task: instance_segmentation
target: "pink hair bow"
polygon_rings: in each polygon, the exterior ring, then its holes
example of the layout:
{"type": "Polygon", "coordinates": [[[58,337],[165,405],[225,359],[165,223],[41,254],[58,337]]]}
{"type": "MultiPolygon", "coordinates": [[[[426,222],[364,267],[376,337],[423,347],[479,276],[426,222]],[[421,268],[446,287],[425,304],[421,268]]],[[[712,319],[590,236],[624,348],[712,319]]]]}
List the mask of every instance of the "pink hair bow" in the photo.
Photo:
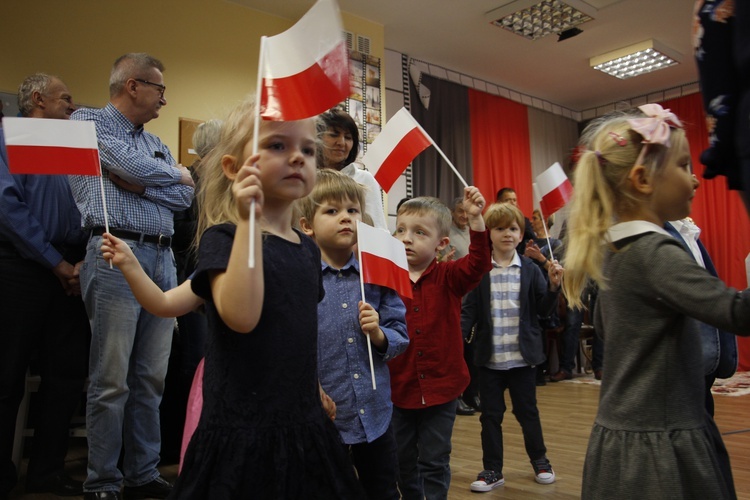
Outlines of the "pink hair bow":
{"type": "Polygon", "coordinates": [[[668,109],[664,109],[660,104],[646,104],[638,107],[648,117],[629,119],[627,120],[633,130],[639,133],[643,138],[642,144],[661,144],[667,147],[670,147],[670,127],[682,128],[682,124],[675,114],[668,109]]]}

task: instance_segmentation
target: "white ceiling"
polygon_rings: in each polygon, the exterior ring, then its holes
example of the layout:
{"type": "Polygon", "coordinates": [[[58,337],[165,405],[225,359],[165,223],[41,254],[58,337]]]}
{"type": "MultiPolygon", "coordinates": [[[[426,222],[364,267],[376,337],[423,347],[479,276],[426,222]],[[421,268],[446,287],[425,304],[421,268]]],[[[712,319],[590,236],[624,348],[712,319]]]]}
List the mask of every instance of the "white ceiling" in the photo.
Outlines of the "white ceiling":
{"type": "MultiPolygon", "coordinates": [[[[491,20],[534,4],[540,0],[338,0],[341,11],[384,25],[385,48],[551,102],[575,111],[579,111],[695,82],[698,76],[690,44],[693,0],[571,0],[566,1],[595,19],[579,26],[584,33],[559,43],[555,34],[532,41],[490,24],[491,20]],[[680,64],[657,72],[625,80],[620,80],[592,69],[588,61],[592,57],[652,38],[676,52],[680,64]]],[[[254,9],[293,20],[299,19],[313,4],[315,0],[228,0],[254,9]]]]}

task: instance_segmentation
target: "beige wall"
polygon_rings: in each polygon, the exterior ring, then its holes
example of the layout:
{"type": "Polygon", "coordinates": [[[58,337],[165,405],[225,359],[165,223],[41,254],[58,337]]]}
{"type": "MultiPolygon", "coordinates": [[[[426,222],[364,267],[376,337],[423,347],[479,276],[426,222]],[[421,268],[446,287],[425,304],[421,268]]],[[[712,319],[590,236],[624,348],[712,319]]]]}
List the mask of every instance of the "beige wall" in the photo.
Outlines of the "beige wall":
{"type": "MultiPolygon", "coordinates": [[[[0,36],[0,91],[14,93],[25,76],[37,71],[59,75],[68,85],[76,102],[98,107],[107,104],[109,71],[115,58],[127,52],[147,52],[162,60],[166,67],[165,76],[167,106],[163,109],[160,118],[149,123],[145,128],[161,137],[176,156],[178,145],[178,117],[204,120],[223,116],[237,102],[255,90],[260,36],[279,34],[295,22],[271,16],[222,0],[40,0],[32,3],[25,0],[3,0],[0,36]]],[[[343,13],[345,29],[371,38],[371,54],[382,59],[384,54],[384,30],[382,25],[343,13]]]]}

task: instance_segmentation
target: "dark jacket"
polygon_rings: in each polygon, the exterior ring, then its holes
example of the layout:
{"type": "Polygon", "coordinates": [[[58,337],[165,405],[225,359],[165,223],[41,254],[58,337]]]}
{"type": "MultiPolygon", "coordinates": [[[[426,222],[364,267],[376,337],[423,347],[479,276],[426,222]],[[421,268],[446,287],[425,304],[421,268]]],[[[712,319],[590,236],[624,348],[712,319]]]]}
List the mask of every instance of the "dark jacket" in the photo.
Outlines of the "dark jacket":
{"type": "MultiPolygon", "coordinates": [[[[521,356],[527,364],[534,366],[545,361],[542,329],[539,323],[538,315],[547,316],[554,310],[557,304],[559,291],[549,291],[549,286],[542,271],[529,258],[522,256],[521,274],[519,338],[521,356]]],[[[463,301],[461,320],[462,331],[466,338],[475,327],[474,348],[474,361],[477,366],[485,366],[489,361],[493,351],[492,346],[493,327],[491,314],[490,293],[490,276],[487,272],[476,288],[466,295],[463,301]]]]}

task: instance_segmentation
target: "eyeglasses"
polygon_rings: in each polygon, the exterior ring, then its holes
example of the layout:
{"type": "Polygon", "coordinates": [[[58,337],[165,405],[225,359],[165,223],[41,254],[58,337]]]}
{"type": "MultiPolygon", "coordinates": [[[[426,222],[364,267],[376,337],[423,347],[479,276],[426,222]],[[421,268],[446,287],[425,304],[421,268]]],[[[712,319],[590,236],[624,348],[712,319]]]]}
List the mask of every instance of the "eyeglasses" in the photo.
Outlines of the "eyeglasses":
{"type": "Polygon", "coordinates": [[[160,97],[163,97],[166,90],[166,86],[165,85],[156,83],[141,79],[135,78],[134,80],[138,82],[156,87],[160,93],[160,97]]]}

